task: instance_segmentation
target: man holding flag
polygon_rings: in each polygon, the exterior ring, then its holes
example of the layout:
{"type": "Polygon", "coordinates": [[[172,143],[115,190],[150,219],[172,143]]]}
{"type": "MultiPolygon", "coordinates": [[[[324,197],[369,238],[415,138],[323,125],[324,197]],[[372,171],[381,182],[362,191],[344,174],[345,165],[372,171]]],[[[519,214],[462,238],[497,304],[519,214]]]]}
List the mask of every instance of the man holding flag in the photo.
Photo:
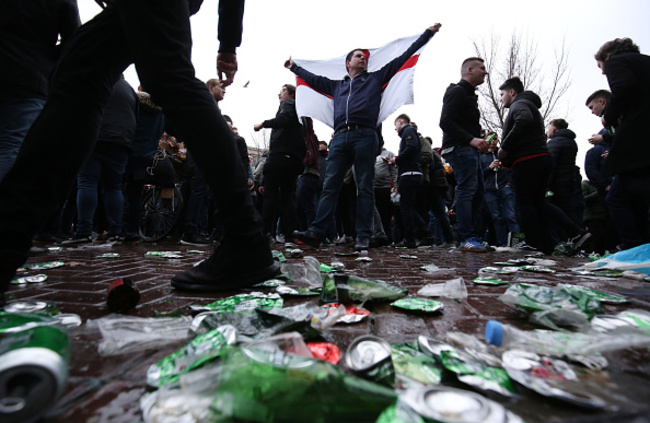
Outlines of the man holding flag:
{"type": "MultiPolygon", "coordinates": [[[[356,237],[355,249],[360,250],[368,249],[372,230],[374,202],[373,182],[374,164],[378,149],[378,138],[376,128],[386,116],[380,117],[380,107],[383,103],[382,94],[393,77],[397,75],[416,52],[424,46],[440,28],[441,24],[437,23],[423,32],[400,56],[392,59],[377,71],[368,72],[369,51],[361,49],[352,50],[347,56],[345,62],[348,74],[342,80],[334,80],[324,76],[317,75],[296,64],[290,58],[284,65],[299,77],[298,85],[305,84],[317,92],[331,99],[333,103],[333,128],[335,133],[331,143],[323,189],[318,206],[315,220],[306,231],[294,232],[294,238],[313,247],[319,246],[333,218],[339,193],[345,174],[352,165],[354,166],[358,192],[357,197],[356,237]]],[[[388,113],[392,113],[399,105],[388,113]]]]}

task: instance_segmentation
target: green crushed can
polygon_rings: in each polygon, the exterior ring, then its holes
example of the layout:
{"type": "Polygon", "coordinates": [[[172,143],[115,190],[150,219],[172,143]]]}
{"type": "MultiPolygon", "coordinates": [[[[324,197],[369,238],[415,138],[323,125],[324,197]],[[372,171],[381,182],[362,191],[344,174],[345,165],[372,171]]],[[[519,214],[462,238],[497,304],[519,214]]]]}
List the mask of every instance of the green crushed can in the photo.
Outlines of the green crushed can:
{"type": "Polygon", "coordinates": [[[0,421],[4,423],[25,422],[35,421],[53,405],[62,393],[68,376],[68,365],[70,357],[70,342],[68,336],[56,327],[48,326],[22,327],[18,326],[0,333],[0,421]]]}
{"type": "Polygon", "coordinates": [[[16,302],[8,304],[4,307],[4,311],[8,313],[33,313],[43,315],[52,316],[60,313],[60,311],[56,305],[51,303],[47,303],[42,301],[23,301],[21,302],[16,302]]]}

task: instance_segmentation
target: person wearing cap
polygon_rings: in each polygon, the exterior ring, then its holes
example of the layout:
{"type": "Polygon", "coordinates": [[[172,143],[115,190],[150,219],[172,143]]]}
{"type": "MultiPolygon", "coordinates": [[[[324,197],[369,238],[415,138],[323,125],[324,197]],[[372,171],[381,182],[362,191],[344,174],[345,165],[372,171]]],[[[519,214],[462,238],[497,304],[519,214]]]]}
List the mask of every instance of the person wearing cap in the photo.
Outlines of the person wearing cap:
{"type": "Polygon", "coordinates": [[[319,246],[331,224],[335,211],[338,197],[346,172],[354,165],[357,188],[357,217],[355,250],[369,249],[372,232],[374,206],[373,175],[375,158],[379,151],[377,131],[377,124],[383,87],[407,60],[439,31],[441,25],[437,23],[430,27],[401,55],[391,61],[378,71],[368,72],[368,61],[367,50],[355,49],[349,52],[346,58],[346,67],[349,73],[341,80],[332,80],[323,76],[316,75],[302,68],[288,58],[284,65],[312,87],[325,94],[333,97],[334,105],[334,127],[335,133],[330,145],[327,170],[322,193],[318,206],[315,220],[306,231],[296,231],[293,236],[299,241],[315,247],[319,246]]]}

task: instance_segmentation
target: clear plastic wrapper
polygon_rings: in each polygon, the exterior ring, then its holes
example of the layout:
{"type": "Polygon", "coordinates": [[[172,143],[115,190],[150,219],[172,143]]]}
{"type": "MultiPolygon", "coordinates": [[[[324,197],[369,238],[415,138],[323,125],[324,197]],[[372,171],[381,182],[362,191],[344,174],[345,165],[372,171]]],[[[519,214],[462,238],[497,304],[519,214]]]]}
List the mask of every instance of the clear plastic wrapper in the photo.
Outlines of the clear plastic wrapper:
{"type": "Polygon", "coordinates": [[[155,348],[177,341],[186,340],[190,335],[190,329],[191,318],[187,316],[176,318],[146,318],[134,317],[111,314],[107,316],[86,322],[90,328],[99,328],[103,338],[99,346],[99,354],[103,356],[115,355],[155,348]]]}
{"type": "Polygon", "coordinates": [[[467,299],[467,291],[464,280],[461,276],[461,278],[456,278],[443,283],[426,285],[420,289],[416,294],[424,296],[443,297],[461,300],[467,299]]]}

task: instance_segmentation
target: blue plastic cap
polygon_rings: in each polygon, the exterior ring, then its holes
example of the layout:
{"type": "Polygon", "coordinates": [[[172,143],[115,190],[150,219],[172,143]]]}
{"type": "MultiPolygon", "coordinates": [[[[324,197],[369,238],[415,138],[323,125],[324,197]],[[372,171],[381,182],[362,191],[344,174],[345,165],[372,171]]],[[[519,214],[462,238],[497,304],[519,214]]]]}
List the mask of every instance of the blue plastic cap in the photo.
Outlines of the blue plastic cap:
{"type": "Polygon", "coordinates": [[[502,345],[503,335],[503,324],[497,321],[491,320],[487,322],[485,330],[485,335],[486,341],[490,344],[498,346],[502,345]]]}

